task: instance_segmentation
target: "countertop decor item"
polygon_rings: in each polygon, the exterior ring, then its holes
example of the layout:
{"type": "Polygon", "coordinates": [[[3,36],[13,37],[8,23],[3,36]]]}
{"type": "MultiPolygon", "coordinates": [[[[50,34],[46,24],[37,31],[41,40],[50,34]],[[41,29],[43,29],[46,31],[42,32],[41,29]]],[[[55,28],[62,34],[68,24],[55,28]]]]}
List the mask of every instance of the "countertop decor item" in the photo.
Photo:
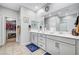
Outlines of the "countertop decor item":
{"type": "Polygon", "coordinates": [[[75,24],[75,29],[77,30],[75,30],[78,36],[79,36],[79,16],[78,16],[76,21],[75,24]]]}
{"type": "Polygon", "coordinates": [[[72,29],[72,35],[74,36],[78,36],[78,35],[75,30],[76,29],[72,29]]]}

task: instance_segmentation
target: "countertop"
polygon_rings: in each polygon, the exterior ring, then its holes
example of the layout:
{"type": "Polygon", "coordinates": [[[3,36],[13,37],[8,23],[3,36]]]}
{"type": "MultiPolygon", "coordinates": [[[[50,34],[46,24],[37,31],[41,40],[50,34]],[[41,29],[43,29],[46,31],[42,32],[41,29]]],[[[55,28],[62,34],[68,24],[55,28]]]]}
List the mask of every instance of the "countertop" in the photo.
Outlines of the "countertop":
{"type": "Polygon", "coordinates": [[[65,33],[55,32],[43,31],[32,30],[29,32],[34,32],[43,34],[50,35],[63,37],[75,39],[79,39],[79,36],[73,36],[72,34],[64,32],[65,33]]]}

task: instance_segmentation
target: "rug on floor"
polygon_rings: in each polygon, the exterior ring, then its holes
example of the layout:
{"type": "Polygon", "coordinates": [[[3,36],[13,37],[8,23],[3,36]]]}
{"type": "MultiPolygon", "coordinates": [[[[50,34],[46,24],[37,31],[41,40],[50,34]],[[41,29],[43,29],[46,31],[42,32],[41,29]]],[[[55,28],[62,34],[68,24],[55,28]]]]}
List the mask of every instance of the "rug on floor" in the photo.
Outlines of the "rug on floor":
{"type": "Polygon", "coordinates": [[[47,52],[43,55],[51,55],[51,54],[47,52]]]}
{"type": "Polygon", "coordinates": [[[31,51],[32,52],[33,52],[39,49],[39,47],[32,43],[25,46],[31,51]]]}

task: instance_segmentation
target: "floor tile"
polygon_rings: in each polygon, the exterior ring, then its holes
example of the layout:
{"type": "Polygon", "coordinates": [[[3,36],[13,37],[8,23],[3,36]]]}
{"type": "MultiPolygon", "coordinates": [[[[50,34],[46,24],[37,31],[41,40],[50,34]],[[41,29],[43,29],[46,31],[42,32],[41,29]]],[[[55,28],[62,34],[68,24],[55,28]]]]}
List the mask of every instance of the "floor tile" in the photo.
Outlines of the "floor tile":
{"type": "Polygon", "coordinates": [[[5,46],[0,47],[0,55],[44,55],[45,53],[45,51],[41,49],[36,50],[35,52],[31,52],[25,45],[20,45],[19,43],[13,42],[9,42],[4,45],[5,46]]]}

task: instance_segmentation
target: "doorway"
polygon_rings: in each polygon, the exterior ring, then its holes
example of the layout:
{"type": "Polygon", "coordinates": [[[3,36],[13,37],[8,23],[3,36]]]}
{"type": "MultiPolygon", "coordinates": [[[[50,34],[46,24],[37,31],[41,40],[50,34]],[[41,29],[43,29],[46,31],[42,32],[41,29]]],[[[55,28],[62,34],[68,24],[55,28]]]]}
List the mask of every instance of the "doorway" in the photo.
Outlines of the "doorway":
{"type": "Polygon", "coordinates": [[[6,43],[12,42],[16,42],[16,19],[8,17],[4,18],[6,19],[6,43]]]}

